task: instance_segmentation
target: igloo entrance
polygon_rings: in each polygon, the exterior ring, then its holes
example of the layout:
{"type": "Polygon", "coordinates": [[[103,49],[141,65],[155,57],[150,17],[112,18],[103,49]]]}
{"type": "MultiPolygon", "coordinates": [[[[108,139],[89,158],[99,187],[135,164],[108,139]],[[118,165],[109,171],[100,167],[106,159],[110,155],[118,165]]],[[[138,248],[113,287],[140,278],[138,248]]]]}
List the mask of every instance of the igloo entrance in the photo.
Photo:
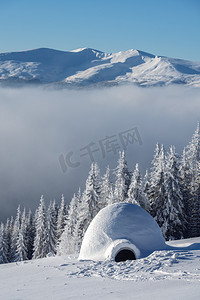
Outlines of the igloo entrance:
{"type": "Polygon", "coordinates": [[[115,261],[118,262],[129,260],[136,260],[136,258],[134,252],[129,249],[124,249],[120,251],[119,251],[115,257],[115,261]]]}

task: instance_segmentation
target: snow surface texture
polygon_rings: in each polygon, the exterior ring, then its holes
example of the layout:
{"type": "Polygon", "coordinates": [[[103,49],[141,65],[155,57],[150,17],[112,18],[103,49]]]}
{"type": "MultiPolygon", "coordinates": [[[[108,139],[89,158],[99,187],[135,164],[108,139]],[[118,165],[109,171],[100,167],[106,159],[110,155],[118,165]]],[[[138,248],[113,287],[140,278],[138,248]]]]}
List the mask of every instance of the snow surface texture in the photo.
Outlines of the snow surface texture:
{"type": "Polygon", "coordinates": [[[53,300],[80,299],[94,300],[105,299],[119,300],[124,299],[153,299],[188,300],[199,299],[200,291],[200,238],[169,242],[167,243],[177,248],[170,250],[156,251],[147,257],[133,261],[128,261],[119,263],[108,261],[101,262],[83,261],[78,261],[76,255],[66,256],[51,257],[29,261],[0,265],[0,299],[9,300],[14,300],[18,299],[25,300],[38,300],[49,299],[53,300]]]}
{"type": "Polygon", "coordinates": [[[133,49],[116,53],[106,53],[96,50],[88,48],[83,48],[72,51],[61,51],[45,48],[41,48],[22,52],[0,53],[0,80],[5,82],[10,81],[22,81],[48,83],[58,83],[65,86],[71,86],[108,85],[114,85],[122,83],[134,83],[143,86],[148,86],[176,84],[181,84],[200,87],[200,62],[194,62],[153,55],[145,52],[133,49]]]}
{"type": "Polygon", "coordinates": [[[117,203],[108,206],[102,209],[91,222],[85,234],[82,244],[79,257],[80,260],[114,260],[116,255],[120,250],[127,249],[132,250],[137,258],[140,258],[146,256],[156,250],[166,249],[166,244],[159,227],[153,218],[143,209],[136,204],[126,203],[117,203]]]}

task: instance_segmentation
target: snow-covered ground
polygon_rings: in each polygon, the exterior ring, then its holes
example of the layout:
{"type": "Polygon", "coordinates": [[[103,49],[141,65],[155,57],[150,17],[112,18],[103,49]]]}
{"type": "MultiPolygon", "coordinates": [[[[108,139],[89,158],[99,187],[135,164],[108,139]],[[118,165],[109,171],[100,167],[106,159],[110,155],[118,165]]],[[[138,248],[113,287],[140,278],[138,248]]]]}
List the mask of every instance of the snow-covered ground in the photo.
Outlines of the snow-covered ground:
{"type": "Polygon", "coordinates": [[[6,53],[0,53],[0,80],[9,80],[18,79],[27,81],[34,80],[44,83],[58,83],[64,85],[86,86],[96,84],[102,84],[110,85],[122,83],[132,83],[143,86],[148,86],[176,84],[181,84],[198,87],[200,86],[200,62],[192,62],[184,60],[157,56],[138,50],[132,49],[125,51],[121,51],[117,53],[108,53],[88,48],[83,48],[72,51],[61,51],[45,48],[25,51],[6,53]]]}
{"type": "Polygon", "coordinates": [[[85,299],[89,300],[102,299],[149,299],[177,299],[200,299],[200,238],[169,242],[170,245],[177,248],[172,248],[172,250],[156,251],[147,257],[142,259],[118,263],[109,261],[105,262],[82,261],[78,261],[76,255],[66,256],[50,257],[36,260],[0,265],[0,299],[7,300],[52,299],[85,299]]]}

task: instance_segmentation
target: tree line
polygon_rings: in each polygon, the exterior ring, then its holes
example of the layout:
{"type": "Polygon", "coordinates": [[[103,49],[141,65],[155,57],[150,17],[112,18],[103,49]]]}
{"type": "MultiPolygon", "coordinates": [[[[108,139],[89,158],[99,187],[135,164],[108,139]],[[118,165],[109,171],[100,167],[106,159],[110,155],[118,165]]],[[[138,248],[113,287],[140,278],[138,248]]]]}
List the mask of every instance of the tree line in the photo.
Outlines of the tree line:
{"type": "Polygon", "coordinates": [[[119,157],[117,166],[112,173],[108,165],[104,175],[101,178],[99,168],[97,163],[92,163],[83,193],[80,188],[73,197],[68,207],[63,195],[59,206],[55,201],[51,201],[46,209],[44,199],[42,195],[39,205],[34,214],[30,211],[26,212],[18,207],[16,217],[8,218],[5,224],[1,223],[0,230],[0,263],[15,262],[30,259],[42,258],[48,255],[63,254],[79,252],[82,240],[85,232],[98,211],[108,205],[119,202],[124,202],[135,203],[143,208],[154,217],[161,229],[166,240],[186,238],[200,236],[200,140],[199,123],[197,128],[191,139],[190,143],[184,148],[182,156],[180,158],[172,145],[167,153],[164,146],[157,144],[155,150],[150,171],[147,170],[143,178],[137,163],[134,170],[130,171],[126,160],[124,151],[119,153],[119,157]]]}

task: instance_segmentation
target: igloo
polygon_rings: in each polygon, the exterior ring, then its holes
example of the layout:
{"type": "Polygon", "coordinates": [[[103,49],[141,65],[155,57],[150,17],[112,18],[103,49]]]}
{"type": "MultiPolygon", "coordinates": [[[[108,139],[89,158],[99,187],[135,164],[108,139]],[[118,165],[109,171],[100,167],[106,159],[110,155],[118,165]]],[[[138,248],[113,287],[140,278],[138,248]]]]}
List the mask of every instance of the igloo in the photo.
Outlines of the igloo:
{"type": "Polygon", "coordinates": [[[161,250],[166,248],[165,240],[157,223],[146,211],[137,205],[128,203],[116,203],[103,208],[95,217],[90,224],[85,234],[82,244],[78,260],[97,260],[101,261],[106,260],[124,261],[129,259],[133,260],[139,258],[144,257],[156,250],[161,250]]]}

